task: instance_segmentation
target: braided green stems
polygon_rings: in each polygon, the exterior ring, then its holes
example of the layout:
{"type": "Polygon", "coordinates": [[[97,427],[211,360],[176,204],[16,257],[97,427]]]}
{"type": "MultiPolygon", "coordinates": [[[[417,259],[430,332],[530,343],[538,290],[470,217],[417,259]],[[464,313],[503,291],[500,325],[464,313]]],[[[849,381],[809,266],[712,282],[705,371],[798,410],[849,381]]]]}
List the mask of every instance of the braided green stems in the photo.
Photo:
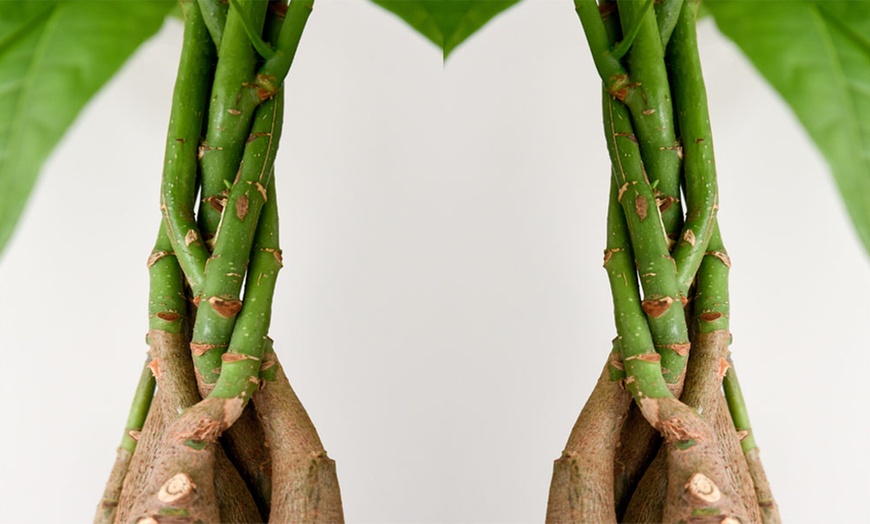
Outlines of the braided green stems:
{"type": "MultiPolygon", "coordinates": [[[[682,297],[686,294],[706,249],[717,207],[717,194],[712,152],[712,144],[703,79],[698,56],[695,26],[696,0],[683,3],[668,49],[668,65],[672,75],[673,95],[677,110],[679,127],[681,131],[683,152],[686,158],[687,206],[686,224],[674,250],[674,258],[678,267],[678,280],[682,297]]],[[[637,123],[643,126],[644,112],[649,109],[641,84],[628,73],[611,50],[612,38],[594,0],[575,0],[575,7],[584,29],[596,67],[608,93],[626,105],[637,123]]],[[[679,150],[675,141],[668,145],[666,141],[659,143],[661,157],[668,157],[661,152],[672,152],[676,157],[679,150]]],[[[635,139],[639,141],[648,140],[639,128],[635,139]]],[[[665,34],[658,30],[659,47],[665,34]]],[[[672,187],[663,190],[673,192],[672,187]]],[[[636,37],[641,39],[641,30],[636,37]]]]}
{"type": "Polygon", "coordinates": [[[196,181],[198,149],[203,117],[209,94],[208,78],[210,78],[214,57],[213,44],[198,7],[192,0],[186,0],[181,3],[185,13],[185,26],[182,53],[173,97],[171,118],[167,138],[161,197],[161,206],[168,235],[175,253],[195,296],[201,291],[204,279],[204,267],[209,254],[194,219],[194,206],[197,190],[196,181]]]}
{"type": "MultiPolygon", "coordinates": [[[[617,57],[611,50],[611,39],[606,29],[595,0],[575,0],[575,9],[581,21],[596,68],[608,94],[628,103],[628,98],[639,99],[639,93],[634,89],[629,80],[628,75],[617,57]]],[[[639,100],[640,105],[644,102],[639,100]]]]}
{"type": "Polygon", "coordinates": [[[228,351],[222,357],[223,364],[219,379],[210,396],[218,398],[243,398],[246,403],[259,384],[258,376],[268,333],[271,318],[272,300],[278,273],[283,264],[279,242],[278,219],[274,176],[271,176],[268,188],[268,198],[261,213],[251,254],[251,263],[245,288],[244,304],[234,328],[228,351]]]}
{"type": "Polygon", "coordinates": [[[575,0],[575,7],[584,29],[593,59],[607,91],[610,95],[626,104],[631,113],[646,168],[651,182],[656,183],[666,232],[676,234],[681,224],[680,187],[680,151],[674,135],[670,92],[655,15],[645,2],[626,0],[618,2],[619,14],[626,37],[612,50],[617,29],[611,4],[602,4],[603,19],[595,0],[575,0]],[[629,73],[620,62],[619,57],[625,44],[631,44],[628,60],[629,73]]]}
{"type": "Polygon", "coordinates": [[[258,96],[272,96],[277,93],[289,71],[297,51],[304,28],[313,9],[314,0],[291,0],[275,46],[275,53],[265,62],[257,76],[257,86],[261,91],[258,96]]]}
{"type": "Polygon", "coordinates": [[[707,99],[698,52],[695,22],[697,2],[691,0],[684,3],[668,49],[668,62],[684,157],[687,214],[685,225],[673,253],[678,269],[678,280],[681,293],[686,293],[694,278],[709,243],[718,207],[718,195],[712,137],[707,106],[707,99]]]}
{"type": "Polygon", "coordinates": [[[618,5],[619,20],[625,33],[630,27],[640,27],[627,57],[628,71],[633,85],[641,94],[642,106],[636,103],[629,106],[636,136],[639,144],[644,166],[651,183],[656,184],[656,195],[665,229],[669,236],[677,237],[682,221],[682,207],[680,203],[680,154],[675,136],[670,88],[655,13],[640,2],[629,0],[619,0],[618,5]]]}
{"type": "Polygon", "coordinates": [[[604,265],[610,282],[618,340],[613,345],[622,349],[622,364],[625,369],[625,385],[635,399],[645,398],[674,398],[663,377],[661,365],[661,357],[655,350],[648,323],[641,305],[635,267],[635,257],[623,211],[618,198],[619,189],[614,177],[611,188],[607,219],[607,246],[604,259],[604,265]]]}
{"type": "Polygon", "coordinates": [[[202,296],[197,313],[191,346],[198,375],[206,392],[220,375],[221,356],[225,351],[234,327],[236,316],[242,308],[240,293],[261,208],[267,200],[266,187],[269,183],[281,133],[283,109],[283,97],[277,96],[264,103],[257,111],[237,179],[230,190],[219,232],[215,242],[215,249],[206,269],[202,296]]]}
{"type": "Polygon", "coordinates": [[[241,0],[230,7],[219,50],[219,59],[215,73],[209,108],[208,129],[205,141],[201,147],[202,191],[204,205],[200,208],[200,225],[204,235],[210,238],[216,233],[225,197],[226,183],[231,182],[237,171],[244,149],[245,139],[249,134],[254,111],[261,100],[241,96],[246,84],[252,81],[256,68],[256,55],[245,27],[247,23],[254,24],[252,30],[261,32],[264,24],[267,2],[255,0],[241,0]]]}
{"type": "MultiPolygon", "coordinates": [[[[251,256],[251,264],[245,289],[245,304],[241,312],[230,342],[230,350],[222,356],[223,364],[218,382],[207,398],[189,410],[183,417],[190,427],[197,427],[199,420],[219,419],[223,428],[234,425],[260,384],[259,375],[264,352],[269,342],[267,337],[270,324],[272,303],[277,275],[282,266],[281,252],[279,244],[277,204],[275,200],[274,176],[269,185],[269,198],[261,215],[251,256]]],[[[214,443],[215,434],[198,436],[194,435],[184,441],[185,445],[195,451],[214,443]]]]}
{"type": "Polygon", "coordinates": [[[647,317],[656,348],[662,356],[661,366],[665,381],[678,391],[680,387],[690,345],[681,296],[677,285],[675,264],[670,255],[667,241],[652,188],[644,175],[641,157],[628,112],[624,105],[605,94],[603,104],[606,137],[613,167],[614,179],[617,186],[617,200],[621,203],[634,250],[637,269],[644,292],[644,299],[641,305],[647,317]]]}
{"type": "Polygon", "coordinates": [[[254,0],[232,2],[219,54],[220,59],[216,73],[209,115],[209,125],[205,142],[202,146],[203,200],[200,223],[204,233],[210,236],[216,231],[225,202],[225,184],[231,182],[237,171],[242,154],[244,140],[250,131],[251,121],[257,107],[265,100],[275,95],[289,71],[308,18],[313,8],[313,0],[294,0],[289,4],[283,23],[276,27],[277,33],[274,51],[266,62],[257,70],[257,58],[248,30],[262,32],[265,15],[265,2],[254,0]]]}

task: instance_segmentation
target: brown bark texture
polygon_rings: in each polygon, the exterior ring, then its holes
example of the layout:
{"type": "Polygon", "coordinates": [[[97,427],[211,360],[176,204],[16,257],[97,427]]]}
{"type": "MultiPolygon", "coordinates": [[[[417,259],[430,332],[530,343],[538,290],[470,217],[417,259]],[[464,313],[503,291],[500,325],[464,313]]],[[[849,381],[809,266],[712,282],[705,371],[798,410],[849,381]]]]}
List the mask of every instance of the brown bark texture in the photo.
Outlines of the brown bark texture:
{"type": "Polygon", "coordinates": [[[148,336],[158,388],[114,508],[100,508],[98,519],[111,509],[115,523],[247,523],[262,522],[285,523],[331,523],[344,522],[335,464],[328,456],[307,413],[293,390],[274,353],[268,353],[263,368],[270,368],[270,380],[262,380],[261,388],[253,394],[253,402],[244,407],[241,399],[201,398],[197,388],[187,336],[152,330],[148,336]],[[242,423],[233,435],[226,430],[242,423]]]}
{"type": "Polygon", "coordinates": [[[639,484],[653,461],[657,456],[662,442],[661,435],[645,419],[636,404],[632,403],[625,421],[621,430],[615,459],[614,486],[614,501],[618,517],[622,519],[624,515],[636,489],[640,489],[639,484]]]}
{"type": "Polygon", "coordinates": [[[274,381],[265,380],[261,389],[254,394],[253,400],[269,445],[272,467],[272,493],[270,522],[279,523],[290,522],[331,524],[344,522],[340,492],[334,461],[328,457],[311,420],[292,388],[275,354],[268,353],[262,367],[275,368],[274,381]]]}
{"type": "Polygon", "coordinates": [[[652,524],[663,522],[746,524],[776,522],[764,514],[777,511],[760,469],[760,480],[751,476],[752,460],[758,453],[744,454],[721,387],[722,379],[728,366],[730,332],[721,330],[694,334],[681,400],[641,398],[634,423],[629,407],[630,397],[606,367],[576,423],[562,456],[555,462],[547,513],[547,523],[624,522],[652,524]],[[661,447],[647,432],[628,429],[643,428],[642,421],[661,436],[661,447]]]}
{"type": "Polygon", "coordinates": [[[555,461],[546,516],[547,523],[578,522],[616,523],[617,517],[614,503],[614,468],[615,452],[621,429],[631,401],[631,396],[620,384],[619,380],[611,380],[609,368],[613,365],[608,361],[591,395],[573,428],[561,457],[555,461]]]}
{"type": "Polygon", "coordinates": [[[212,446],[197,452],[186,446],[179,447],[173,437],[185,423],[181,413],[201,400],[196,388],[187,335],[151,330],[148,336],[154,371],[158,389],[131,463],[120,499],[115,522],[137,522],[151,518],[161,521],[193,522],[199,520],[206,522],[262,522],[255,503],[243,480],[220,446],[212,446]],[[178,475],[182,473],[190,477],[191,493],[182,497],[169,496],[159,491],[172,479],[185,484],[178,475]],[[148,496],[158,499],[159,503],[146,504],[148,496]],[[177,445],[166,445],[174,441],[177,445]]]}

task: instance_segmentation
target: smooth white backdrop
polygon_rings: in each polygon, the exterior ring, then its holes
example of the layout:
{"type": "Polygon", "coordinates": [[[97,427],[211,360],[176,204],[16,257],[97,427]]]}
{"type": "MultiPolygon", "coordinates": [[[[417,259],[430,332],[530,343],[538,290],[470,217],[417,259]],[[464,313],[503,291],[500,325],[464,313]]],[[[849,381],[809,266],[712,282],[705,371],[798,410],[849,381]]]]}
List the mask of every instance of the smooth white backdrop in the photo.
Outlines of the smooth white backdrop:
{"type": "MultiPolygon", "coordinates": [[[[552,467],[607,355],[614,331],[605,272],[600,268],[609,170],[600,121],[599,85],[580,27],[568,0],[527,0],[495,21],[442,65],[439,51],[395,18],[364,0],[319,0],[288,80],[285,130],[277,168],[285,265],[278,286],[272,335],[292,382],[337,464],[348,522],[542,522],[552,467]]],[[[88,522],[110,468],[145,351],[148,256],[159,221],[157,199],[164,138],[181,35],[179,22],[171,21],[122,71],[85,110],[46,166],[13,242],[0,261],[0,347],[3,357],[0,398],[0,522],[88,522]]],[[[784,104],[707,20],[699,27],[721,185],[720,224],[732,258],[733,348],[766,466],[785,519],[790,522],[855,522],[854,502],[868,496],[866,356],[870,265],[853,232],[825,164],[784,104]]]]}

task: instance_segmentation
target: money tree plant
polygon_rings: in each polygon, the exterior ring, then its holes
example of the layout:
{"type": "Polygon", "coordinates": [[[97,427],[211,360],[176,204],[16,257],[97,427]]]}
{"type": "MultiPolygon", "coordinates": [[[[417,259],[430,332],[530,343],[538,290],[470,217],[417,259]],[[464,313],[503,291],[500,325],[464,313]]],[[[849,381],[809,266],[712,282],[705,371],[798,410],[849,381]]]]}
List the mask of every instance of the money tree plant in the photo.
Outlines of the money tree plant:
{"type": "MultiPolygon", "coordinates": [[[[315,0],[33,1],[0,2],[0,108],[0,249],[9,240],[44,160],[87,101],[169,15],[183,19],[184,33],[166,140],[159,206],[162,217],[147,264],[150,277],[148,351],[112,469],[93,521],[100,523],[221,522],[342,522],[343,516],[337,471],[283,370],[269,329],[276,278],[282,265],[274,166],[283,124],[284,86],[310,16],[316,16],[315,0]]],[[[864,152],[870,142],[865,87],[870,71],[870,10],[863,3],[811,0],[793,2],[666,0],[572,0],[596,70],[605,139],[610,160],[610,189],[603,263],[611,288],[616,333],[609,351],[602,351],[603,371],[553,467],[546,522],[780,522],[779,511],[766,478],[730,350],[728,278],[731,264],[717,218],[719,205],[712,131],[696,34],[698,16],[712,16],[723,33],[732,38],[787,101],[827,159],[861,240],[870,247],[870,162],[864,152]]],[[[398,16],[442,49],[444,59],[478,29],[520,0],[372,0],[398,16]]]]}

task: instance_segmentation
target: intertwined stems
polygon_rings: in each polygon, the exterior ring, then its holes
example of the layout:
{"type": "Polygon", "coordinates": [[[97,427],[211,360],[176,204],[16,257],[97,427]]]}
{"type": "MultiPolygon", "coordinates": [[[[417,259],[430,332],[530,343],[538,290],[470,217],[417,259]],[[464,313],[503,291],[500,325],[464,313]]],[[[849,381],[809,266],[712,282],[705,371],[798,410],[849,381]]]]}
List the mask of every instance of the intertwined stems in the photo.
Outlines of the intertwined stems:
{"type": "MultiPolygon", "coordinates": [[[[196,190],[196,149],[199,140],[203,109],[207,106],[208,88],[199,86],[200,80],[210,76],[215,49],[207,42],[208,34],[199,11],[188,3],[182,3],[185,15],[184,41],[172,103],[184,109],[173,113],[167,136],[164,173],[164,184],[161,191],[161,207],[164,217],[152,252],[148,259],[150,281],[149,304],[149,326],[151,330],[180,334],[184,328],[187,305],[184,289],[184,277],[180,265],[182,258],[188,267],[197,268],[197,261],[206,254],[201,243],[193,242],[193,235],[197,235],[193,222],[193,208],[196,190]],[[176,257],[175,247],[182,249],[182,256],[176,257]],[[171,238],[167,231],[179,233],[171,238]],[[177,242],[180,235],[184,240],[177,242]]],[[[150,359],[141,375],[130,410],[123,438],[106,488],[95,517],[95,522],[108,524],[114,521],[123,486],[136,446],[138,438],[150,410],[155,386],[154,376],[159,370],[159,361],[150,359]]],[[[193,288],[201,284],[201,277],[193,271],[188,281],[193,288]]]]}
{"type": "MultiPolygon", "coordinates": [[[[186,23],[185,39],[173,103],[174,109],[167,141],[167,150],[162,193],[162,204],[170,239],[195,297],[199,297],[205,278],[205,265],[210,255],[205,236],[194,219],[197,155],[202,151],[204,163],[210,165],[205,152],[223,150],[212,130],[228,125],[229,133],[243,143],[249,132],[251,119],[257,107],[278,92],[290,68],[314,0],[293,0],[288,6],[284,23],[280,25],[273,53],[254,74],[243,78],[237,74],[239,69],[250,70],[250,65],[240,65],[241,56],[254,57],[248,50],[252,47],[243,24],[255,23],[260,18],[253,16],[266,2],[251,0],[244,13],[235,13],[240,4],[234,1],[227,17],[227,23],[234,23],[232,35],[228,35],[226,26],[216,37],[210,34],[198,5],[190,0],[183,0],[186,23]],[[206,143],[200,148],[199,137],[211,90],[218,90],[223,95],[216,101],[221,111],[211,116],[206,143]],[[227,53],[233,56],[227,74],[223,73],[213,89],[210,83],[214,58],[214,42],[220,40],[219,65],[227,53]],[[187,140],[195,134],[197,140],[187,140]]],[[[202,179],[205,199],[211,204],[201,211],[203,227],[209,233],[218,226],[219,212],[207,211],[208,207],[222,208],[219,194],[234,175],[244,146],[232,141],[229,158],[218,167],[203,167],[202,179]]],[[[209,23],[215,25],[220,18],[209,9],[209,23]]]]}
{"type": "MultiPolygon", "coordinates": [[[[655,491],[657,501],[645,517],[670,522],[695,520],[699,518],[757,520],[759,506],[754,493],[747,497],[744,484],[751,484],[742,456],[735,458],[737,435],[722,401],[721,380],[725,376],[728,339],[727,281],[717,277],[718,265],[727,268],[725,249],[712,249],[705,259],[711,237],[715,237],[714,248],[721,243],[716,226],[717,192],[710,130],[695,33],[696,2],[665,0],[649,11],[649,2],[612,1],[574,0],[596,65],[604,85],[605,130],[614,171],[605,262],[611,282],[624,382],[647,421],[662,433],[666,447],[647,472],[662,471],[655,484],[668,489],[655,491]],[[694,296],[696,324],[692,364],[682,403],[673,396],[681,391],[689,346],[685,307],[694,296]],[[686,196],[687,215],[681,229],[678,200],[681,182],[686,196]],[[617,16],[622,26],[623,40],[617,43],[617,16]],[[680,177],[679,153],[685,154],[684,174],[680,177]],[[690,288],[697,277],[698,290],[693,293],[690,288]],[[641,302],[638,278],[645,295],[641,302]],[[703,418],[693,408],[706,410],[703,418]],[[738,471],[746,473],[744,483],[738,471]]],[[[591,505],[575,498],[593,492],[575,483],[570,491],[555,489],[568,454],[556,462],[549,509],[561,506],[554,496],[568,497],[572,511],[591,505]]],[[[580,513],[549,513],[548,521],[576,521],[580,513]]],[[[598,521],[614,521],[606,510],[598,521]]],[[[600,381],[592,398],[603,389],[600,381]]],[[[590,431],[599,426],[585,422],[590,431]]],[[[612,362],[614,376],[620,372],[612,362]]]]}
{"type": "Polygon", "coordinates": [[[613,175],[616,188],[616,200],[621,206],[635,255],[635,261],[644,293],[644,299],[641,306],[648,320],[655,347],[661,351],[655,355],[664,361],[661,372],[676,394],[678,395],[689,347],[688,332],[679,291],[674,260],[671,258],[656,199],[651,186],[645,175],[640,151],[629,114],[625,106],[605,93],[604,100],[605,132],[613,166],[613,175]]]}
{"type": "Polygon", "coordinates": [[[608,95],[604,97],[605,132],[619,190],[618,199],[624,207],[633,242],[643,242],[644,248],[637,251],[641,283],[645,294],[643,308],[647,314],[655,345],[662,358],[663,375],[675,394],[679,393],[689,347],[688,333],[682,311],[682,303],[685,297],[677,284],[675,261],[670,259],[670,242],[667,235],[676,231],[680,223],[681,208],[679,204],[680,166],[670,105],[669,89],[654,13],[629,2],[629,18],[623,25],[640,25],[628,58],[646,83],[637,82],[611,53],[611,43],[617,30],[613,12],[606,19],[602,18],[594,1],[576,0],[575,4],[608,95]],[[613,98],[625,103],[614,107],[613,98]],[[642,43],[652,47],[650,51],[644,51],[642,43]]]}
{"type": "MultiPolygon", "coordinates": [[[[723,244],[716,217],[719,196],[708,189],[716,186],[716,173],[706,94],[698,51],[695,21],[698,2],[689,2],[680,12],[667,57],[670,73],[673,79],[675,104],[685,156],[686,191],[688,206],[687,227],[675,252],[678,261],[680,247],[685,254],[679,273],[681,289],[688,289],[694,279],[694,269],[698,264],[698,272],[695,311],[698,332],[702,334],[729,330],[728,279],[730,260],[723,244]],[[702,260],[696,260],[697,254],[686,248],[701,232],[710,239],[702,260]]],[[[751,432],[745,403],[732,364],[724,377],[723,386],[729,410],[738,433],[752,479],[762,520],[766,524],[780,523],[778,510],[760,460],[758,449],[751,432]]]]}
{"type": "Polygon", "coordinates": [[[245,301],[233,331],[228,351],[222,357],[223,364],[219,380],[208,398],[241,399],[246,403],[259,385],[259,375],[271,320],[272,300],[278,273],[282,266],[282,257],[279,245],[278,216],[274,176],[269,181],[268,199],[263,207],[251,253],[251,262],[245,288],[245,301]]]}
{"type": "Polygon", "coordinates": [[[225,201],[225,184],[231,183],[241,160],[245,140],[249,134],[254,111],[259,103],[259,98],[241,97],[244,86],[252,81],[257,67],[256,54],[245,28],[245,24],[254,24],[251,29],[261,33],[265,19],[267,3],[261,1],[243,0],[230,6],[220,42],[219,53],[220,59],[216,67],[209,108],[208,120],[209,124],[205,140],[201,147],[202,197],[204,205],[200,208],[199,221],[204,235],[209,239],[216,233],[225,201]]]}
{"type": "Polygon", "coordinates": [[[189,0],[182,3],[185,14],[185,27],[181,55],[173,97],[170,121],[167,137],[161,193],[161,207],[169,240],[194,295],[198,297],[204,283],[204,268],[210,253],[196,224],[194,212],[197,190],[197,158],[204,115],[207,109],[210,89],[209,84],[214,65],[214,46],[198,7],[189,0]]]}
{"type": "Polygon", "coordinates": [[[711,237],[718,209],[718,189],[706,92],[698,50],[696,27],[696,17],[698,2],[689,0],[681,11],[668,48],[667,61],[673,87],[674,100],[684,157],[686,205],[686,218],[684,228],[672,253],[677,265],[678,283],[683,294],[687,292],[695,277],[711,237]]]}
{"type": "MultiPolygon", "coordinates": [[[[149,302],[149,327],[151,332],[165,332],[175,334],[182,334],[187,305],[184,289],[183,275],[164,229],[161,227],[153,250],[147,261],[150,281],[149,302]]],[[[124,483],[142,430],[151,407],[156,383],[154,374],[159,373],[159,359],[149,358],[142,371],[133,399],[121,443],[118,449],[116,459],[95,517],[95,524],[110,524],[114,522],[124,483]]]]}
{"type": "Polygon", "coordinates": [[[680,150],[675,137],[671,93],[664,61],[664,52],[655,13],[649,9],[644,9],[641,1],[618,1],[618,12],[623,34],[628,34],[636,26],[637,32],[627,56],[627,71],[632,83],[631,89],[639,92],[641,96],[632,96],[632,103],[629,107],[633,123],[649,181],[654,185],[665,231],[672,241],[678,235],[682,220],[682,207],[680,203],[680,150]]]}
{"type": "MultiPolygon", "coordinates": [[[[615,317],[626,377],[625,386],[631,393],[648,422],[662,433],[668,450],[667,458],[669,485],[681,485],[698,475],[717,484],[717,490],[724,495],[714,501],[701,501],[716,515],[745,517],[729,495],[735,491],[729,484],[724,465],[715,452],[713,428],[692,409],[676,399],[663,379],[659,353],[655,352],[653,342],[640,299],[635,266],[639,251],[646,247],[630,238],[631,224],[629,212],[619,202],[620,177],[616,176],[612,185],[608,221],[608,248],[605,254],[605,264],[611,284],[615,317]]],[[[664,521],[674,522],[689,515],[699,508],[699,501],[685,495],[679,489],[668,493],[668,503],[665,507],[664,521]]],[[[605,121],[624,110],[613,100],[613,113],[605,113],[605,121]]],[[[614,164],[614,175],[621,165],[614,164]]]]}
{"type": "MultiPolygon", "coordinates": [[[[746,517],[735,503],[725,470],[725,465],[716,452],[713,428],[690,407],[678,401],[665,382],[661,365],[662,358],[655,350],[651,333],[654,319],[662,317],[670,311],[676,324],[685,329],[685,318],[681,302],[672,300],[664,302],[664,311],[658,314],[650,308],[650,294],[664,283],[671,291],[676,290],[676,269],[667,249],[660,221],[648,218],[648,214],[656,212],[655,204],[650,204],[653,192],[643,178],[639,152],[630,137],[632,129],[627,110],[610,96],[605,95],[605,124],[614,165],[614,180],[608,224],[608,253],[612,254],[606,263],[612,286],[617,327],[622,345],[627,388],[632,394],[648,422],[663,434],[667,447],[668,485],[673,488],[669,490],[663,516],[665,521],[672,522],[685,517],[700,509],[699,501],[683,496],[683,491],[674,488],[698,476],[715,485],[721,496],[714,500],[700,501],[716,515],[746,517]],[[634,259],[623,261],[621,271],[611,271],[614,251],[626,252],[629,245],[633,247],[634,259]],[[626,282],[635,283],[635,263],[646,293],[646,299],[641,303],[636,285],[626,286],[626,282]],[[649,320],[649,327],[644,326],[644,312],[649,320]]],[[[687,338],[684,353],[688,352],[687,338]]]]}
{"type": "Polygon", "coordinates": [[[196,318],[191,346],[202,390],[207,394],[209,386],[214,384],[221,372],[221,357],[225,352],[238,315],[243,305],[240,294],[247,269],[251,247],[262,207],[267,200],[266,188],[270,181],[281,132],[283,109],[283,100],[278,96],[270,99],[258,109],[245,149],[244,157],[235,182],[230,190],[214,250],[205,272],[205,280],[196,318]]]}
{"type": "Polygon", "coordinates": [[[248,32],[261,32],[264,26],[266,2],[251,0],[242,0],[231,4],[219,50],[220,60],[217,67],[209,112],[209,124],[205,142],[201,147],[202,195],[203,206],[200,212],[200,225],[205,235],[210,238],[215,234],[225,202],[226,185],[232,181],[242,157],[245,140],[249,133],[255,110],[263,101],[276,93],[291,65],[307,20],[313,7],[313,0],[294,0],[288,7],[282,23],[276,23],[266,29],[276,43],[273,55],[257,70],[258,59],[248,32]]]}
{"type": "Polygon", "coordinates": [[[218,385],[206,399],[186,409],[183,414],[166,428],[161,444],[167,453],[156,462],[152,475],[142,488],[143,496],[138,497],[131,516],[145,518],[171,510],[178,515],[182,514],[210,521],[217,510],[217,501],[206,491],[195,497],[167,500],[165,496],[165,486],[177,479],[205,488],[213,483],[215,463],[220,453],[218,439],[224,430],[233,424],[241,415],[253,392],[258,388],[260,365],[270,323],[271,305],[277,273],[281,266],[280,251],[278,244],[278,219],[276,202],[273,197],[259,223],[253,249],[251,266],[246,286],[245,306],[240,314],[237,330],[233,334],[232,350],[225,355],[225,363],[218,385]]]}
{"type": "MultiPolygon", "coordinates": [[[[161,196],[163,226],[148,266],[152,268],[150,341],[153,358],[131,411],[131,428],[143,427],[140,419],[149,412],[146,449],[132,458],[133,474],[109,485],[126,486],[120,498],[107,489],[108,505],[121,505],[117,516],[113,508],[98,514],[97,522],[125,521],[148,522],[164,519],[254,521],[271,511],[273,522],[338,522],[343,518],[334,464],[327,456],[312,425],[279,368],[273,353],[261,367],[268,338],[274,281],[281,266],[273,171],[283,114],[282,84],[291,64],[314,1],[295,0],[289,6],[253,0],[232,0],[230,9],[215,0],[181,0],[185,16],[184,45],[173,102],[161,196]],[[233,454],[231,465],[218,438],[245,413],[256,431],[239,430],[248,446],[269,447],[273,453],[233,454]],[[262,391],[260,422],[246,406],[256,391],[262,391]],[[201,188],[206,205],[200,207],[199,224],[194,214],[195,197],[201,188]],[[160,409],[149,409],[156,376],[160,409]],[[211,81],[216,46],[219,50],[214,86],[211,81]],[[277,492],[271,492],[271,472],[280,483],[277,492]],[[199,144],[203,131],[216,142],[199,144]],[[196,320],[191,326],[187,311],[196,311],[196,320]],[[255,471],[262,465],[268,469],[261,478],[255,471]],[[262,40],[263,27],[274,48],[262,40]],[[198,367],[195,382],[193,360],[198,367]]],[[[132,451],[131,436],[126,435],[121,450],[132,451]]]]}
{"type": "Polygon", "coordinates": [[[282,108],[260,106],[274,104],[275,85],[280,86],[289,71],[314,0],[294,0],[288,7],[283,21],[274,16],[265,29],[276,42],[274,52],[257,71],[255,66],[257,59],[248,34],[263,27],[263,2],[232,2],[219,52],[220,58],[215,75],[206,141],[201,148],[201,158],[203,204],[200,209],[200,222],[204,234],[213,241],[214,251],[207,273],[212,274],[195,326],[192,347],[203,394],[207,394],[219,376],[222,354],[227,350],[237,311],[241,306],[239,294],[248,254],[245,246],[249,247],[276,154],[280,131],[282,108]],[[269,82],[269,90],[262,86],[262,82],[269,82]]]}
{"type": "MultiPolygon", "coordinates": [[[[753,434],[747,408],[730,355],[723,367],[726,371],[723,381],[724,395],[733,422],[753,485],[763,524],[776,524],[782,521],[760,458],[760,451],[753,434]]],[[[698,331],[702,333],[718,330],[728,330],[729,316],[728,278],[731,263],[722,241],[718,226],[716,225],[706,254],[699,270],[695,317],[697,318],[698,331]]]]}

